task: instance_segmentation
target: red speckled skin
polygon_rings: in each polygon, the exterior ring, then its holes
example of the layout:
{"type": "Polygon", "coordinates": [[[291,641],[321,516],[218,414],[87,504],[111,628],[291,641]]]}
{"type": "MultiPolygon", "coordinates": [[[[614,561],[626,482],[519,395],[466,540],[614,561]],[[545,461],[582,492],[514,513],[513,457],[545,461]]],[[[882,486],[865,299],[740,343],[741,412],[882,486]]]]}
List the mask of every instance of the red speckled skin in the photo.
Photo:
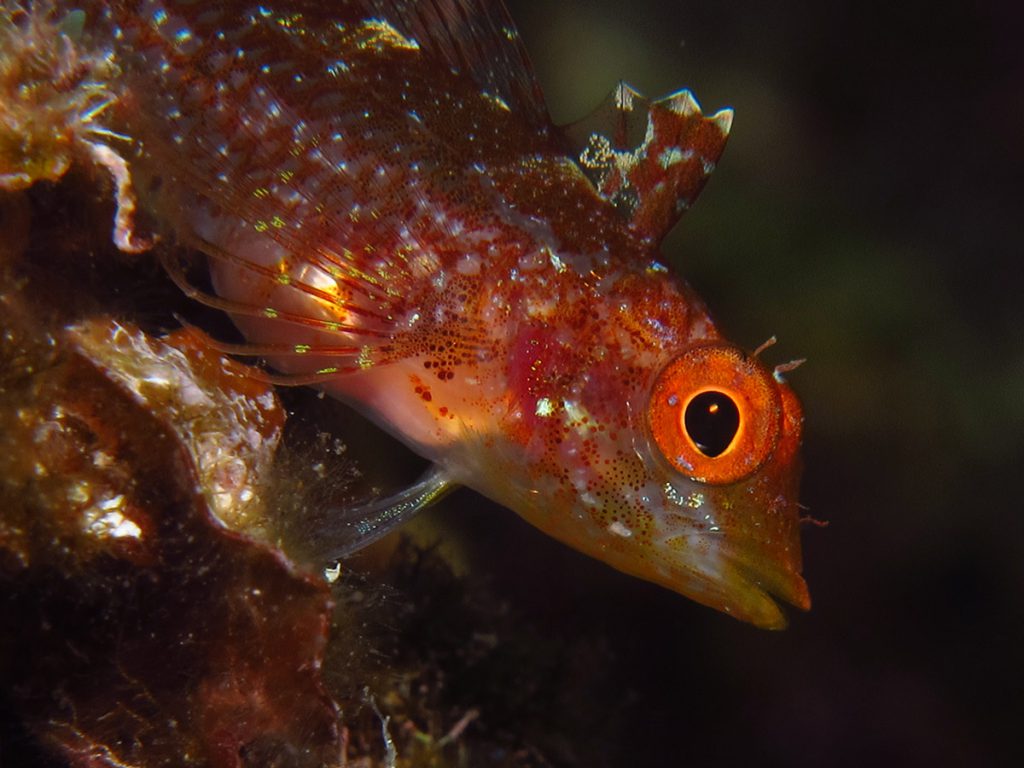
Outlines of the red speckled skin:
{"type": "Polygon", "coordinates": [[[753,475],[724,486],[685,476],[661,457],[646,428],[648,399],[657,373],[694,344],[723,343],[698,297],[657,262],[655,227],[623,216],[588,180],[544,111],[511,25],[490,3],[243,4],[113,3],[107,20],[125,85],[117,109],[117,128],[137,140],[129,159],[142,197],[170,233],[208,253],[219,303],[280,371],[318,377],[325,390],[357,406],[461,482],[503,503],[552,535],[606,562],[762,626],[781,626],[782,616],[767,591],[804,607],[809,603],[800,570],[796,499],[800,409],[788,387],[778,382],[779,442],[753,475]],[[434,28],[443,21],[453,33],[447,38],[434,28]]]}

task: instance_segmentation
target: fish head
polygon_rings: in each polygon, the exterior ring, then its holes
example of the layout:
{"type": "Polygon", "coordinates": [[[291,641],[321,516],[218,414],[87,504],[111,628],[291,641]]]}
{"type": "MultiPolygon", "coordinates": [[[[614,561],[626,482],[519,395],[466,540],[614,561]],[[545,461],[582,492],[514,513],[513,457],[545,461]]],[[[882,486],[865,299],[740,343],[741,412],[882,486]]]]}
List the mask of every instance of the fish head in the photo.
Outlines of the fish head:
{"type": "Polygon", "coordinates": [[[670,359],[626,404],[631,429],[597,431],[590,440],[599,442],[592,459],[570,470],[566,502],[549,499],[526,510],[523,516],[550,534],[624,572],[660,584],[708,606],[763,628],[783,628],[787,622],[774,597],[807,610],[811,602],[801,571],[798,492],[802,412],[798,399],[779,373],[766,367],[757,357],[725,342],[695,343],[670,359]]]}
{"type": "Polygon", "coordinates": [[[770,370],[755,357],[727,343],[697,344],[671,360],[657,375],[644,404],[637,448],[650,475],[658,478],[662,492],[649,506],[657,532],[649,565],[658,580],[695,599],[762,627],[784,627],[785,619],[771,595],[806,610],[811,602],[801,571],[798,494],[802,409],[796,396],[777,371],[770,370]]]}

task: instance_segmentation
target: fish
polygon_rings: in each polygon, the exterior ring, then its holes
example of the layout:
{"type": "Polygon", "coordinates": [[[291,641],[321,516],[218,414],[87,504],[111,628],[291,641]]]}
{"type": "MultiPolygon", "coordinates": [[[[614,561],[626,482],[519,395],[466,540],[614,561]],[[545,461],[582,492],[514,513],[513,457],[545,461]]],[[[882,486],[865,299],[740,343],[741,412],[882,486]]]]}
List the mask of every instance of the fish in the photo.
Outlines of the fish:
{"type": "Polygon", "coordinates": [[[169,272],[190,295],[226,312],[247,340],[243,345],[220,344],[223,351],[261,356],[281,383],[312,385],[352,406],[432,463],[424,478],[393,496],[344,511],[322,533],[325,557],[345,557],[459,486],[466,486],[515,512],[548,535],[613,567],[765,629],[785,626],[781,600],[806,611],[811,603],[801,567],[799,488],[802,409],[779,367],[723,338],[698,294],[663,263],[660,242],[699,194],[722,153],[734,117],[731,109],[705,115],[688,89],[651,101],[621,82],[592,114],[569,126],[554,125],[514,24],[502,3],[491,0],[367,0],[203,3],[144,0],[76,5],[87,13],[86,32],[107,42],[119,83],[104,118],[123,173],[160,237],[205,253],[210,285],[198,287],[175,259],[166,259],[169,272]]]}

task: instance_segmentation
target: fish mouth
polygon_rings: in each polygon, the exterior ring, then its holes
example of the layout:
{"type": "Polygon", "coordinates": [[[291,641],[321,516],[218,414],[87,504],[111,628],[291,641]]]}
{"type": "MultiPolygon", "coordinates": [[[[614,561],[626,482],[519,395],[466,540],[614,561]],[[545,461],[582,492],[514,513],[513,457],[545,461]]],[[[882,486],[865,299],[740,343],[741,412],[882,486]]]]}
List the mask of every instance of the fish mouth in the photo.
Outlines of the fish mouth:
{"type": "Polygon", "coordinates": [[[710,591],[716,599],[708,604],[736,618],[750,623],[760,628],[777,630],[784,629],[789,622],[778,601],[782,601],[804,611],[811,609],[811,599],[807,585],[800,572],[800,564],[781,558],[763,555],[740,546],[729,551],[720,551],[720,567],[716,573],[703,573],[704,578],[712,582],[710,591]]]}
{"type": "Polygon", "coordinates": [[[653,582],[734,618],[764,629],[783,630],[788,622],[780,603],[787,603],[803,611],[810,610],[811,600],[806,582],[802,577],[798,542],[795,549],[751,540],[731,540],[724,536],[699,535],[675,538],[672,548],[655,550],[652,557],[637,558],[634,551],[605,549],[599,555],[609,564],[625,572],[653,582]]]}

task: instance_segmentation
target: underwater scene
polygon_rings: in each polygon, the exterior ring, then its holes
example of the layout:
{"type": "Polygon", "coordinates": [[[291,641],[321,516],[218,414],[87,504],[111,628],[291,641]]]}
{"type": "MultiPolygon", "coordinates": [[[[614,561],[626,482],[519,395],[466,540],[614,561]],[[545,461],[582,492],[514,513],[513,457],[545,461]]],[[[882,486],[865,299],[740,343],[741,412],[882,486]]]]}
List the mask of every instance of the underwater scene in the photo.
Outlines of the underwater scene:
{"type": "Polygon", "coordinates": [[[543,768],[705,765],[1020,765],[1024,693],[1024,516],[1013,479],[1024,465],[1024,320],[1020,183],[1024,169],[1024,64],[1011,5],[666,1],[288,0],[261,3],[0,1],[0,767],[294,766],[543,768]]]}

